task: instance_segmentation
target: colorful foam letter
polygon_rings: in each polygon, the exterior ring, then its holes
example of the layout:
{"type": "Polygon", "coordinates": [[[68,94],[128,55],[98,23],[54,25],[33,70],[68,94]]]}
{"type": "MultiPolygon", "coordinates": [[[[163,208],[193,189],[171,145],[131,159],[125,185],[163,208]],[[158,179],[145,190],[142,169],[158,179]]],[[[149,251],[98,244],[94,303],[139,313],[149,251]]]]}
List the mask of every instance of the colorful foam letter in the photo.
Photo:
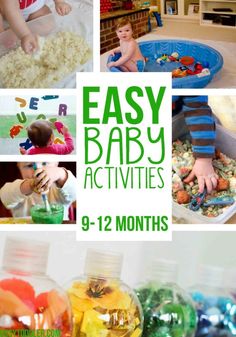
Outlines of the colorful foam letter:
{"type": "Polygon", "coordinates": [[[65,144],[63,140],[57,137],[58,138],[55,138],[53,143],[56,144],[65,144]]]}
{"type": "Polygon", "coordinates": [[[62,115],[66,116],[67,114],[67,105],[65,104],[60,104],[59,107],[59,116],[63,116],[62,115]]]}
{"type": "Polygon", "coordinates": [[[16,96],[15,101],[16,101],[20,103],[20,107],[22,108],[26,106],[27,103],[25,99],[17,97],[16,96]]]}
{"type": "Polygon", "coordinates": [[[40,119],[46,119],[46,116],[44,114],[40,114],[39,116],[38,114],[37,120],[40,119]]]}
{"type": "Polygon", "coordinates": [[[24,142],[19,144],[19,146],[25,148],[23,149],[27,150],[33,146],[33,145],[29,139],[28,139],[24,142]]]}
{"type": "Polygon", "coordinates": [[[38,110],[38,104],[39,98],[33,97],[30,99],[30,103],[29,108],[33,110],[38,110]]]}
{"type": "Polygon", "coordinates": [[[24,112],[21,112],[21,115],[20,113],[16,113],[18,114],[16,115],[19,122],[23,124],[24,123],[27,121],[27,118],[24,112]]]}
{"type": "Polygon", "coordinates": [[[59,98],[59,95],[46,95],[41,98],[44,100],[50,100],[59,98]]]}
{"type": "Polygon", "coordinates": [[[14,125],[10,130],[10,137],[13,138],[19,134],[21,130],[22,128],[23,130],[23,126],[19,125],[14,125]]]}

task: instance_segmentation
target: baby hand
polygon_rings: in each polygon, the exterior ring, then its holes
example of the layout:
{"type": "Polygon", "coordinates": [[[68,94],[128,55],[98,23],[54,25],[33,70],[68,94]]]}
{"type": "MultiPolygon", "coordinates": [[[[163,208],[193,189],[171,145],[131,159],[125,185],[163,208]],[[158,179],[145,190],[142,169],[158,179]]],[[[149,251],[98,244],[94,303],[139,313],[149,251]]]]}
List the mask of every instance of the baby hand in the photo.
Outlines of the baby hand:
{"type": "Polygon", "coordinates": [[[64,125],[63,126],[61,129],[62,134],[65,135],[67,132],[68,134],[68,127],[64,125]]]}
{"type": "Polygon", "coordinates": [[[67,181],[68,175],[67,171],[64,168],[55,166],[45,166],[47,167],[37,169],[35,172],[34,177],[34,191],[38,193],[43,193],[47,192],[50,187],[51,187],[54,182],[58,188],[62,188],[66,181],[67,181]]]}
{"type": "Polygon", "coordinates": [[[27,54],[31,54],[38,50],[38,45],[37,36],[36,36],[31,33],[22,37],[21,42],[21,46],[24,51],[27,54]]]}
{"type": "Polygon", "coordinates": [[[115,67],[115,62],[109,62],[107,65],[108,68],[115,67]]]}
{"type": "Polygon", "coordinates": [[[212,164],[212,159],[210,158],[197,158],[194,165],[192,170],[188,177],[184,180],[185,183],[189,183],[195,179],[195,177],[197,178],[199,187],[199,193],[203,193],[204,189],[205,185],[207,189],[207,193],[209,194],[211,193],[213,189],[215,189],[217,185],[218,175],[215,173],[214,168],[212,164]]]}
{"type": "Polygon", "coordinates": [[[27,150],[24,149],[26,148],[20,147],[20,150],[19,150],[22,155],[23,155],[27,154],[27,150]]]}
{"type": "Polygon", "coordinates": [[[43,168],[40,168],[36,170],[34,176],[35,176],[34,183],[34,188],[35,192],[40,193],[47,192],[48,190],[52,185],[55,180],[55,167],[47,167],[43,168]]]}
{"type": "Polygon", "coordinates": [[[59,1],[55,2],[55,8],[58,14],[62,16],[69,14],[71,10],[72,9],[70,5],[63,1],[59,1]]]}

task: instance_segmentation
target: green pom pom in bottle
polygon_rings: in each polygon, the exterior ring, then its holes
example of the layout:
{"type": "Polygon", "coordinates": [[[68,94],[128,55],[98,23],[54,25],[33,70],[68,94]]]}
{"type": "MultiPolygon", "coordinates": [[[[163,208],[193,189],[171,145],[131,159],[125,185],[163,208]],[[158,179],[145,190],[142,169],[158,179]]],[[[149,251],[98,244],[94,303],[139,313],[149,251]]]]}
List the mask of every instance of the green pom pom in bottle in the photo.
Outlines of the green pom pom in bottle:
{"type": "Polygon", "coordinates": [[[177,265],[174,261],[162,260],[155,260],[152,264],[147,281],[136,288],[136,293],[142,305],[144,314],[144,320],[143,337],[192,337],[195,333],[197,322],[197,318],[193,303],[189,295],[176,284],[177,274],[177,265]]]}

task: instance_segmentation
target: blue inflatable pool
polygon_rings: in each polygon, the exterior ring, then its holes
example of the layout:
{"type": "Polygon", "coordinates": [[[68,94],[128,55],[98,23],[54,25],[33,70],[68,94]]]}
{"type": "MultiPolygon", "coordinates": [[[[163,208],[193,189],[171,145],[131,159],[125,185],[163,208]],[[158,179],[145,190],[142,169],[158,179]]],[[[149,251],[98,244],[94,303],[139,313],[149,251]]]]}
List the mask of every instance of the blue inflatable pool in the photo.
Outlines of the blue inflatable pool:
{"type": "MultiPolygon", "coordinates": [[[[155,61],[164,54],[170,55],[174,52],[178,53],[180,58],[184,56],[192,56],[196,62],[205,63],[207,62],[209,71],[207,74],[200,74],[188,76],[181,78],[173,78],[173,88],[203,88],[212,80],[214,76],[223,66],[223,57],[218,51],[204,44],[192,41],[178,40],[155,40],[153,41],[139,42],[140,49],[143,55],[147,60],[144,71],[147,72],[170,72],[183,65],[178,62],[166,62],[162,65],[161,65],[155,61]]],[[[110,54],[108,62],[117,60],[120,56],[120,54],[116,54],[113,58],[110,54]]],[[[112,67],[109,71],[116,72],[122,71],[117,67],[112,67]]]]}

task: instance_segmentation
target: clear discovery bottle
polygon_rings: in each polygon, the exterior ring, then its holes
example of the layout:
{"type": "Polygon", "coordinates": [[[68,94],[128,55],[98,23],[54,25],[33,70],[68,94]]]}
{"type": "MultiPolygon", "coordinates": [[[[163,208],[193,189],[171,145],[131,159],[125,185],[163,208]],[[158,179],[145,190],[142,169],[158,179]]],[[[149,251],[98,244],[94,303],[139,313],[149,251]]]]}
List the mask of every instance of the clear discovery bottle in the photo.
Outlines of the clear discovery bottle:
{"type": "Polygon", "coordinates": [[[43,242],[22,240],[17,238],[6,238],[3,260],[3,267],[0,273],[0,330],[26,330],[26,332],[38,330],[52,330],[47,332],[52,337],[70,337],[72,333],[72,324],[70,307],[68,298],[65,292],[52,280],[46,274],[49,245],[43,242]]]}
{"type": "Polygon", "coordinates": [[[122,264],[122,255],[93,250],[88,250],[85,263],[84,276],[71,281],[68,291],[72,306],[73,318],[73,337],[80,337],[139,337],[142,333],[142,312],[140,304],[134,292],[125,284],[120,280],[120,276],[122,264]]]}
{"type": "Polygon", "coordinates": [[[145,282],[136,288],[136,292],[143,308],[144,316],[144,320],[143,337],[191,337],[195,334],[197,318],[193,303],[189,295],[176,284],[177,274],[177,264],[173,261],[158,259],[153,261],[145,282]]]}
{"type": "Polygon", "coordinates": [[[201,337],[205,336],[214,337],[230,337],[236,335],[236,308],[235,301],[228,291],[223,288],[223,283],[224,269],[219,267],[203,265],[199,266],[198,279],[196,285],[190,288],[190,292],[193,300],[194,300],[198,316],[198,323],[196,337],[201,337]]]}
{"type": "Polygon", "coordinates": [[[224,270],[224,284],[223,282],[224,288],[232,296],[235,302],[236,302],[236,269],[234,268],[229,268],[224,270]]]}

